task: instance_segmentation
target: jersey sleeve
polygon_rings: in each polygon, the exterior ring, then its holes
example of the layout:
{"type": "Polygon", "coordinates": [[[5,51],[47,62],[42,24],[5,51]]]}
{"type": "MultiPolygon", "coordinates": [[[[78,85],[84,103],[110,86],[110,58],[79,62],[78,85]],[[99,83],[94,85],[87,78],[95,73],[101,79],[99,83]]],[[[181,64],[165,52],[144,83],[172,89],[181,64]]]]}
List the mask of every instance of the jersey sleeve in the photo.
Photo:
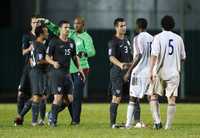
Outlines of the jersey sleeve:
{"type": "Polygon", "coordinates": [[[158,56],[160,53],[160,44],[159,37],[157,36],[155,36],[152,43],[151,50],[151,55],[156,56],[158,56]]]}
{"type": "Polygon", "coordinates": [[[139,35],[135,37],[134,37],[133,41],[133,45],[134,57],[139,54],[142,54],[143,52],[142,40],[140,36],[139,35]]]}
{"type": "Polygon", "coordinates": [[[86,52],[89,58],[90,57],[95,56],[96,52],[94,46],[93,41],[90,35],[89,34],[85,34],[87,35],[83,41],[84,43],[86,52]]]}
{"type": "Polygon", "coordinates": [[[53,55],[55,51],[55,40],[51,40],[49,43],[49,44],[46,50],[46,54],[50,56],[54,56],[53,55]]]}
{"type": "Polygon", "coordinates": [[[116,48],[113,42],[111,40],[108,44],[108,55],[111,56],[117,57],[116,56],[116,48]]]}
{"type": "Polygon", "coordinates": [[[182,37],[180,40],[181,51],[180,55],[181,53],[181,58],[183,61],[186,57],[186,55],[184,43],[182,37]]]}
{"type": "Polygon", "coordinates": [[[74,41],[75,40],[71,40],[72,49],[71,54],[72,57],[76,56],[76,45],[74,41]]]}
{"type": "Polygon", "coordinates": [[[24,34],[22,37],[22,49],[25,49],[29,47],[30,46],[28,36],[24,34]]]}

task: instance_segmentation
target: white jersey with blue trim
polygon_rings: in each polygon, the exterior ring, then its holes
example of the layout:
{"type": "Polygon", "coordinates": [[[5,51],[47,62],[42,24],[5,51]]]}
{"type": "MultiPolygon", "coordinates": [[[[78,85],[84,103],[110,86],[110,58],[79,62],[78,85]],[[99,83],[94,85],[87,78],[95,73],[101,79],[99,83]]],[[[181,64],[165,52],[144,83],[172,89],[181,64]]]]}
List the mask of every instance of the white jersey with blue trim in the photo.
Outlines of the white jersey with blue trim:
{"type": "Polygon", "coordinates": [[[135,55],[141,54],[142,56],[139,62],[136,66],[132,71],[132,75],[133,74],[139,77],[148,77],[149,70],[150,64],[149,65],[150,61],[150,57],[151,45],[153,40],[153,36],[146,32],[140,32],[138,35],[133,38],[133,59],[137,56],[135,55]]]}
{"type": "Polygon", "coordinates": [[[158,58],[156,65],[155,72],[160,74],[163,80],[169,80],[169,79],[178,75],[179,75],[181,68],[181,60],[184,60],[186,57],[185,49],[184,44],[182,38],[178,35],[170,31],[163,31],[155,36],[153,41],[152,46],[151,55],[157,56],[158,58]]]}

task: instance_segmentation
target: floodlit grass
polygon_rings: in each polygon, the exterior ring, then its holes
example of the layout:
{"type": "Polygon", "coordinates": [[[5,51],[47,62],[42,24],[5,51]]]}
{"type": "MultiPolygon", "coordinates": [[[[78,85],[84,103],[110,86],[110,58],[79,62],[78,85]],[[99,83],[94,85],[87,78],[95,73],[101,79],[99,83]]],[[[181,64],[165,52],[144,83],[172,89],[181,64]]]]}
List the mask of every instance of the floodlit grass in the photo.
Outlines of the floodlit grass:
{"type": "MultiPolygon", "coordinates": [[[[142,104],[141,106],[142,112],[141,116],[143,121],[148,125],[148,128],[142,129],[135,129],[133,128],[128,130],[126,129],[111,129],[109,126],[109,104],[83,104],[83,110],[82,114],[81,123],[79,126],[70,126],[70,119],[69,114],[67,109],[59,114],[58,126],[56,128],[52,128],[47,125],[40,127],[41,126],[33,127],[31,125],[31,112],[29,112],[25,118],[24,125],[15,127],[13,124],[13,121],[16,115],[16,105],[12,104],[0,104],[0,138],[27,138],[31,137],[40,138],[76,138],[134,138],[140,138],[144,137],[151,138],[169,138],[173,137],[182,138],[200,138],[200,104],[177,104],[177,110],[176,115],[172,129],[167,131],[163,129],[159,130],[152,130],[152,120],[148,104],[142,104]]],[[[126,121],[126,116],[127,104],[120,104],[118,111],[117,123],[121,123],[126,121]]],[[[162,122],[164,122],[166,118],[166,104],[161,104],[161,110],[162,122]]],[[[51,108],[48,104],[48,110],[51,108]]]]}

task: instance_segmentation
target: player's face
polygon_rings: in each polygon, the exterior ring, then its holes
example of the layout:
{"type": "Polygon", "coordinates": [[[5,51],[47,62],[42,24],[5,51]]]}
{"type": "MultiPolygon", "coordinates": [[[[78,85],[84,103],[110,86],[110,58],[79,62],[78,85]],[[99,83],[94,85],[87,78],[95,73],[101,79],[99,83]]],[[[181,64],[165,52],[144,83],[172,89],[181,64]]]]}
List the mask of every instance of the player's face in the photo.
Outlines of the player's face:
{"type": "Polygon", "coordinates": [[[118,24],[115,28],[117,33],[124,35],[126,32],[126,22],[118,22],[118,24]]]}
{"type": "Polygon", "coordinates": [[[67,36],[69,32],[70,26],[70,24],[63,24],[60,28],[60,34],[65,35],[67,36]]]}
{"type": "Polygon", "coordinates": [[[75,19],[74,22],[74,28],[77,32],[81,32],[83,30],[84,26],[84,25],[83,21],[79,19],[75,19]]]}
{"type": "Polygon", "coordinates": [[[32,18],[31,21],[31,25],[32,29],[33,29],[36,30],[34,29],[38,26],[38,22],[37,18],[32,18]]]}
{"type": "Polygon", "coordinates": [[[44,39],[47,40],[48,38],[49,32],[48,34],[48,29],[47,28],[43,28],[44,34],[43,32],[44,36],[44,39]]]}

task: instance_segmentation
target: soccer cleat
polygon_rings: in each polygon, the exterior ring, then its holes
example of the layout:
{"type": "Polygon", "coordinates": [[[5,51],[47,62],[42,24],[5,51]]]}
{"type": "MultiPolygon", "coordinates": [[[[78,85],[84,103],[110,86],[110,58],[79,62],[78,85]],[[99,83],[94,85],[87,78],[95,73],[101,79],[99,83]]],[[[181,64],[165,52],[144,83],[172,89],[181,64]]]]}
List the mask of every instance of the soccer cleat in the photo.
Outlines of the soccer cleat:
{"type": "Polygon", "coordinates": [[[14,120],[14,125],[16,126],[23,125],[23,119],[19,117],[15,117],[17,118],[14,120]]]}
{"type": "Polygon", "coordinates": [[[56,123],[50,122],[50,126],[53,128],[57,126],[56,123]]]}
{"type": "Polygon", "coordinates": [[[161,129],[162,127],[162,123],[156,123],[158,124],[154,123],[153,128],[156,129],[161,129]]]}
{"type": "Polygon", "coordinates": [[[32,125],[34,127],[38,125],[38,123],[36,122],[32,122],[31,126],[32,125]]]}
{"type": "Polygon", "coordinates": [[[81,123],[77,122],[71,122],[70,125],[73,126],[77,126],[81,123]]]}
{"type": "Polygon", "coordinates": [[[125,128],[125,125],[123,124],[111,124],[111,128],[114,128],[112,129],[117,128],[125,128]]]}
{"type": "Polygon", "coordinates": [[[136,128],[146,128],[146,125],[141,121],[142,122],[137,122],[135,126],[133,127],[136,128]]]}
{"type": "Polygon", "coordinates": [[[40,121],[39,119],[38,125],[43,126],[45,125],[45,121],[41,119],[40,121]]]}

